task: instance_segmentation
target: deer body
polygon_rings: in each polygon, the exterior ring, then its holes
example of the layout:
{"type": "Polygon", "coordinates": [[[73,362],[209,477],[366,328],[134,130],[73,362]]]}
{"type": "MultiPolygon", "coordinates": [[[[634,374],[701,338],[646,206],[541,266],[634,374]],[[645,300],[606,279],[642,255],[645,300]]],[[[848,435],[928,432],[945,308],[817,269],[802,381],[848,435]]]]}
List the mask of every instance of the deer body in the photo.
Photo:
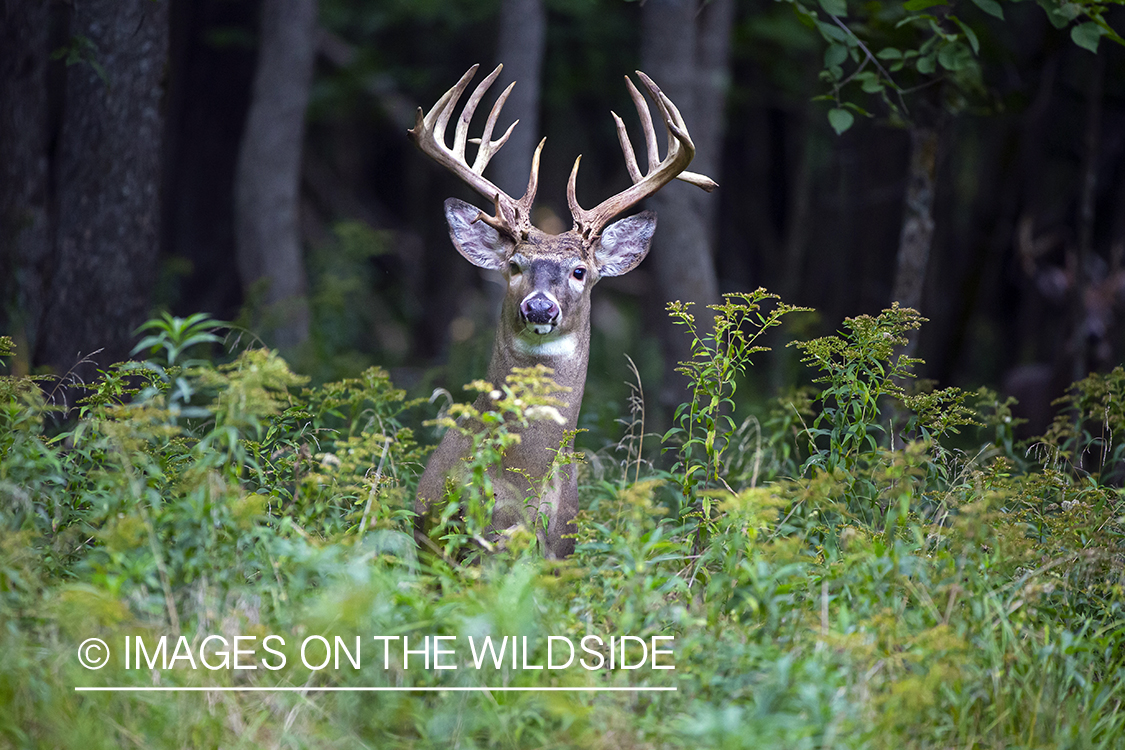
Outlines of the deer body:
{"type": "MultiPolygon", "coordinates": [[[[709,190],[716,186],[708,178],[684,171],[695,151],[682,119],[674,106],[645,75],[638,73],[662,115],[669,134],[668,156],[659,162],[651,115],[638,90],[626,80],[644,127],[649,154],[648,174],[641,175],[621,119],[614,115],[633,186],[589,211],[580,207],[574,194],[578,161],[571,174],[567,195],[575,227],[559,235],[548,235],[531,225],[529,217],[536,190],[541,141],[534,155],[527,193],[516,202],[481,175],[491,155],[503,145],[515,124],[497,141],[490,140],[495,122],[511,87],[501,94],[490,114],[472,167],[465,157],[468,126],[477,105],[499,72],[499,67],[475,89],[458,121],[453,148],[445,146],[445,129],[459,98],[475,72],[476,65],[424,117],[420,109],[415,128],[410,131],[419,147],[493,202],[496,214],[491,217],[472,205],[453,198],[446,201],[445,213],[452,241],[460,254],[478,267],[501,271],[507,284],[487,379],[501,385],[514,368],[542,364],[552,369],[554,382],[570,390],[560,396],[567,404],[559,409],[560,421],[539,419],[520,431],[520,442],[507,449],[500,465],[490,472],[496,500],[491,523],[495,534],[522,524],[535,529],[548,557],[564,557],[574,550],[573,520],[578,510],[577,474],[573,464],[554,465],[558,451],[568,452],[567,432],[575,430],[584,389],[590,340],[590,292],[600,277],[620,275],[634,269],[647,254],[656,224],[655,214],[644,212],[609,224],[609,220],[676,177],[709,190]],[[536,521],[545,514],[546,528],[536,521]]],[[[450,429],[433,454],[419,483],[415,507],[423,535],[430,506],[442,500],[447,481],[465,481],[457,473],[472,448],[471,439],[450,429]]],[[[482,393],[475,405],[480,412],[492,410],[491,393],[482,393]]]]}

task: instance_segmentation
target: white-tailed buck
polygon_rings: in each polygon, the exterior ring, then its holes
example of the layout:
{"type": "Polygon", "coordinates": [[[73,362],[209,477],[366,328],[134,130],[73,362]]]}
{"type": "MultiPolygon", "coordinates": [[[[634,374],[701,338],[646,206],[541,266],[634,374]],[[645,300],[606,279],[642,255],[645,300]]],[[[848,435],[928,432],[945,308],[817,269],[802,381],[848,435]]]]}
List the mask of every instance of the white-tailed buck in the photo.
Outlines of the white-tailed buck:
{"type": "MultiPolygon", "coordinates": [[[[661,161],[648,104],[627,76],[625,80],[642,124],[648,152],[647,172],[642,175],[621,118],[613,114],[632,186],[587,211],[576,201],[576,178],[581,156],[575,161],[566,191],[574,228],[559,235],[548,235],[532,225],[530,218],[537,187],[541,141],[533,154],[527,191],[516,201],[482,175],[487,163],[507,139],[516,123],[495,141],[491,136],[511,86],[494,103],[480,139],[468,139],[469,124],[482,98],[502,69],[500,65],[475,88],[457,121],[452,148],[446,144],[446,127],[478,66],[474,65],[425,115],[419,107],[415,127],[408,132],[421,150],[460,177],[494,206],[493,216],[453,197],[444,202],[452,243],[473,265],[502,272],[507,284],[487,380],[501,385],[513,368],[543,364],[553,369],[555,383],[569,388],[566,407],[559,410],[564,423],[548,420],[532,422],[491,475],[496,498],[491,525],[497,534],[522,524],[535,529],[548,557],[564,557],[574,549],[574,518],[578,510],[577,473],[573,464],[563,465],[549,477],[557,451],[573,448],[563,444],[567,431],[575,428],[583,394],[589,349],[591,289],[601,277],[622,275],[636,267],[648,253],[657,218],[649,210],[610,224],[610,220],[677,178],[709,191],[717,185],[707,177],[685,171],[696,150],[678,109],[648,77],[637,71],[668,132],[668,153],[661,161]],[[466,157],[466,144],[478,144],[471,166],[466,157]],[[546,517],[546,528],[535,520],[546,517]]],[[[458,469],[470,450],[470,440],[450,429],[434,452],[419,483],[416,505],[422,534],[431,505],[442,500],[448,476],[459,482],[458,469]]],[[[474,405],[481,411],[490,410],[490,394],[484,392],[474,405]]]]}

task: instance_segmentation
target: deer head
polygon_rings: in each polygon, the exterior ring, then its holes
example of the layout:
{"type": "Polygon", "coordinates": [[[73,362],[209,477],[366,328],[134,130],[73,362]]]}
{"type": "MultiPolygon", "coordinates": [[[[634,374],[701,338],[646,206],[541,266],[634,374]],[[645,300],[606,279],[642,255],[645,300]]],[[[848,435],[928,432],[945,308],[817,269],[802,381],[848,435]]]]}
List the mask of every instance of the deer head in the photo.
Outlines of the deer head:
{"type": "MultiPolygon", "coordinates": [[[[521,198],[515,200],[482,175],[491,158],[506,142],[518,120],[493,141],[497,119],[514,83],[502,92],[491,109],[480,138],[468,138],[469,125],[483,97],[503,68],[499,66],[478,84],[469,97],[455,127],[452,148],[447,143],[447,125],[478,67],[474,65],[426,114],[419,108],[411,137],[422,151],[454,173],[492,204],[492,215],[453,197],[444,203],[452,242],[463,257],[479,267],[501,271],[508,283],[488,377],[498,383],[515,367],[542,362],[554,369],[556,382],[570,388],[570,405],[564,410],[565,424],[535,423],[524,432],[521,442],[504,458],[504,470],[514,469],[524,481],[546,476],[565,431],[575,427],[584,384],[589,346],[590,290],[601,277],[622,275],[636,267],[648,253],[657,217],[648,211],[611,223],[614,218],[676,178],[710,191],[717,185],[707,177],[685,171],[696,151],[679,110],[643,72],[636,73],[659,113],[669,136],[667,154],[661,161],[650,111],[641,93],[627,76],[626,83],[642,124],[648,155],[647,171],[642,175],[622,119],[613,114],[632,186],[588,210],[581,207],[576,196],[576,180],[581,157],[577,157],[568,182],[567,199],[573,222],[571,230],[552,236],[533,226],[530,219],[538,184],[539,161],[545,138],[534,151],[527,189],[521,198]],[[469,142],[478,145],[471,166],[465,152],[469,142]]],[[[577,510],[576,477],[567,471],[565,480],[546,493],[536,490],[551,519],[544,543],[549,555],[565,556],[574,545],[564,535],[577,510]]],[[[455,468],[467,447],[448,432],[419,483],[419,512],[438,499],[446,475],[455,468]]],[[[519,487],[511,488],[511,504],[502,496],[504,481],[499,481],[493,523],[498,530],[519,522],[521,513],[511,509],[527,496],[519,487]]]]}

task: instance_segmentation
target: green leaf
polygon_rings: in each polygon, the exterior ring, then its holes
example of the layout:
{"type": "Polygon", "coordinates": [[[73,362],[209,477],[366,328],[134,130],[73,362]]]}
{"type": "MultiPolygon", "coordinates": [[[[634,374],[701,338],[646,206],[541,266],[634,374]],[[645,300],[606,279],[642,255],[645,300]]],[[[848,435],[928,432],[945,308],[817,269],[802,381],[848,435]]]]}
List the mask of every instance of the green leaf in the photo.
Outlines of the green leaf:
{"type": "Polygon", "coordinates": [[[972,64],[973,59],[969,48],[959,42],[944,46],[940,51],[938,55],[938,62],[946,69],[952,71],[961,70],[972,64]]]}
{"type": "Polygon", "coordinates": [[[920,11],[933,6],[942,5],[947,5],[946,0],[909,0],[902,6],[907,10],[913,12],[920,11]]]}
{"type": "Polygon", "coordinates": [[[935,55],[930,54],[919,59],[916,64],[918,72],[925,74],[932,74],[936,69],[935,55]]]}
{"type": "Polygon", "coordinates": [[[881,50],[877,53],[876,57],[880,59],[887,60],[891,59],[895,60],[902,59],[903,55],[901,51],[896,48],[888,47],[881,50]]]}
{"type": "Polygon", "coordinates": [[[1050,0],[1038,0],[1038,3],[1046,13],[1051,24],[1057,29],[1065,28],[1073,17],[1062,10],[1062,6],[1058,6],[1050,0]]]}
{"type": "Polygon", "coordinates": [[[848,49],[843,45],[833,43],[829,45],[825,51],[824,56],[824,63],[825,67],[839,66],[847,59],[848,53],[848,49]]]}
{"type": "Polygon", "coordinates": [[[828,14],[842,18],[847,16],[847,7],[846,0],[819,0],[820,5],[828,14]]]}
{"type": "Polygon", "coordinates": [[[817,21],[816,26],[821,33],[828,41],[846,43],[848,36],[846,32],[834,25],[819,21],[817,21]]]}
{"type": "Polygon", "coordinates": [[[841,108],[836,108],[828,111],[828,119],[830,124],[839,136],[849,129],[854,123],[854,116],[848,110],[841,108]]]}
{"type": "Polygon", "coordinates": [[[1003,11],[999,3],[995,0],[972,0],[982,11],[1002,20],[1004,19],[1003,11]]]}
{"type": "Polygon", "coordinates": [[[959,19],[953,16],[949,16],[962,30],[966,36],[972,48],[974,54],[979,54],[979,41],[975,32],[968,26],[959,19]]]}
{"type": "Polygon", "coordinates": [[[1089,22],[1074,26],[1071,30],[1071,37],[1075,44],[1096,54],[1101,35],[1103,34],[1103,29],[1097,24],[1093,22],[1089,22]]]}
{"type": "Polygon", "coordinates": [[[864,92],[869,93],[877,93],[883,90],[884,87],[882,81],[877,76],[873,76],[863,81],[861,87],[864,92]]]}

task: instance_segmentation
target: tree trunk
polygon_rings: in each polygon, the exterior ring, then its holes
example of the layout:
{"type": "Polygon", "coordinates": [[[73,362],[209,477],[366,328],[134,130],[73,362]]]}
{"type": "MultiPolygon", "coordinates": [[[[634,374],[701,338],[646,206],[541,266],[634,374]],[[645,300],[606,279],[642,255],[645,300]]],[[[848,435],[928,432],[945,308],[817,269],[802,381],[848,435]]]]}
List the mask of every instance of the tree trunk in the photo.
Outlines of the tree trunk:
{"type": "Polygon", "coordinates": [[[238,267],[246,299],[262,301],[264,318],[257,321],[270,343],[287,348],[307,340],[309,327],[306,277],[299,233],[299,180],[306,111],[312,77],[316,37],[317,5],[315,0],[264,0],[257,65],[253,86],[252,102],[240,148],[235,187],[235,218],[238,267]]]}
{"type": "Polygon", "coordinates": [[[17,340],[17,361],[25,371],[43,304],[43,273],[50,251],[47,154],[48,138],[47,69],[49,15],[47,3],[42,0],[10,0],[0,6],[0,280],[0,319],[17,340]]]}
{"type": "MultiPolygon", "coordinates": [[[[719,181],[717,170],[721,140],[721,116],[727,72],[727,44],[731,16],[726,0],[718,0],[702,8],[693,0],[647,0],[642,11],[642,67],[681,110],[698,150],[692,170],[710,169],[708,176],[719,181]],[[697,29],[707,29],[697,39],[697,29]],[[702,16],[713,23],[701,24],[702,16]]],[[[705,305],[718,303],[719,295],[711,244],[714,209],[706,205],[717,198],[676,180],[649,199],[648,205],[659,217],[650,263],[654,266],[661,303],[674,300],[695,302],[699,325],[704,329],[710,325],[705,305]]],[[[669,407],[683,402],[688,382],[673,370],[677,362],[690,358],[691,342],[680,327],[674,326],[665,316],[660,330],[665,356],[665,378],[660,401],[669,407]]]]}
{"type": "MultiPolygon", "coordinates": [[[[503,114],[506,119],[518,119],[519,123],[503,149],[498,152],[491,163],[492,179],[499,188],[516,198],[524,193],[529,178],[532,155],[541,136],[539,125],[541,74],[546,38],[546,13],[542,0],[502,0],[500,14],[500,30],[497,51],[497,62],[504,64],[504,69],[493,92],[499,93],[513,81],[519,82],[508,99],[503,114]]],[[[501,134],[507,126],[506,122],[497,127],[501,134]]]]}
{"type": "Polygon", "coordinates": [[[64,372],[76,363],[80,352],[104,349],[97,362],[115,362],[128,356],[134,330],[148,313],[150,291],[155,279],[158,251],[164,82],[168,48],[168,0],[85,0],[75,5],[71,22],[71,44],[82,53],[88,39],[89,57],[68,66],[53,183],[56,187],[53,274],[47,282],[46,308],[37,343],[38,360],[64,372]]]}
{"type": "MultiPolygon", "coordinates": [[[[730,43],[735,9],[733,0],[707,0],[697,12],[696,47],[696,89],[691,132],[697,151],[690,170],[709,176],[718,181],[720,177],[725,129],[725,106],[731,81],[730,60],[730,43]]],[[[713,194],[708,198],[705,193],[700,198],[709,256],[713,259],[716,240],[719,195],[713,194]]]]}
{"type": "MultiPolygon", "coordinates": [[[[933,209],[937,156],[939,140],[937,127],[916,125],[911,130],[911,155],[892,297],[902,306],[920,310],[928,262],[933,241],[934,229],[933,209]]],[[[912,354],[916,347],[916,335],[911,334],[906,349],[906,354],[912,354]]]]}

